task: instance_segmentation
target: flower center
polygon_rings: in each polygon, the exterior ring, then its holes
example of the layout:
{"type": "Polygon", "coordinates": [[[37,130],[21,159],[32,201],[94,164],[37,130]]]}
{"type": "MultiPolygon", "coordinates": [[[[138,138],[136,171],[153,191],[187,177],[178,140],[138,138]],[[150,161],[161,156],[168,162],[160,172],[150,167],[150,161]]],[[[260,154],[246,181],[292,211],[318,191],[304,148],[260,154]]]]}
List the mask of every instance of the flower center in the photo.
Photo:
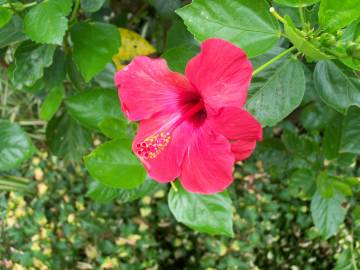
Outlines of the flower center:
{"type": "Polygon", "coordinates": [[[181,105],[181,116],[167,123],[155,133],[137,144],[136,149],[137,154],[146,160],[154,159],[170,144],[172,137],[172,131],[184,121],[190,121],[196,125],[200,125],[206,118],[207,114],[205,108],[204,102],[200,96],[191,95],[186,97],[181,105]]]}

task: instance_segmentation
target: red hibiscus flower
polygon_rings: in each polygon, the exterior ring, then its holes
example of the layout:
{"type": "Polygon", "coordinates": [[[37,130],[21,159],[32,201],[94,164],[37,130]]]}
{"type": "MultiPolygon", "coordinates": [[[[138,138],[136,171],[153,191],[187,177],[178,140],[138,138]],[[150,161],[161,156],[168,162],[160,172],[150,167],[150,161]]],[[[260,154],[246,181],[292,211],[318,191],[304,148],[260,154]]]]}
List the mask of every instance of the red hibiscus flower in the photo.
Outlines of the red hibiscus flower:
{"type": "Polygon", "coordinates": [[[224,40],[218,39],[208,39],[201,44],[201,52],[189,61],[186,67],[185,76],[169,70],[165,60],[145,57],[137,57],[125,68],[116,74],[115,81],[124,113],[132,121],[140,121],[140,125],[132,147],[134,152],[143,163],[151,177],[161,183],[172,181],[178,177],[184,188],[190,192],[209,194],[223,191],[233,182],[232,173],[234,162],[248,158],[256,146],[256,142],[262,139],[262,127],[255,118],[243,109],[252,75],[252,67],[244,52],[239,48],[224,40]]]}

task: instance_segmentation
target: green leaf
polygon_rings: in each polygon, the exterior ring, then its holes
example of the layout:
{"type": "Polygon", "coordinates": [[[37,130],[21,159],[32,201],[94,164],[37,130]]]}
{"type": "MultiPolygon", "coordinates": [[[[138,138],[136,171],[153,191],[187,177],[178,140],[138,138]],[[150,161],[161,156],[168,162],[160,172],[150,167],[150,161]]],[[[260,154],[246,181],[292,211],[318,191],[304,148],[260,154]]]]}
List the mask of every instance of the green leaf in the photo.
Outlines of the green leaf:
{"type": "MultiPolygon", "coordinates": [[[[360,135],[359,137],[360,131],[360,108],[358,107],[351,107],[348,112],[344,119],[342,127],[341,138],[340,149],[338,150],[342,153],[347,153],[360,154],[360,135]]],[[[360,88],[357,90],[360,91],[360,88]]]]}
{"type": "Polygon", "coordinates": [[[100,131],[106,136],[113,139],[120,139],[129,138],[129,134],[128,125],[125,119],[111,118],[105,118],[99,125],[100,131]]]}
{"type": "Polygon", "coordinates": [[[323,151],[326,158],[330,160],[335,159],[339,156],[339,151],[341,140],[342,125],[343,119],[341,115],[337,113],[329,122],[325,130],[322,147],[323,147],[323,151]]]}
{"type": "Polygon", "coordinates": [[[323,171],[318,174],[316,181],[317,190],[323,198],[331,198],[334,194],[334,185],[333,181],[335,181],[330,177],[328,176],[327,172],[326,172],[323,171]]]}
{"type": "Polygon", "coordinates": [[[353,194],[352,189],[350,185],[344,181],[337,180],[335,179],[333,183],[334,188],[342,193],[343,195],[348,196],[352,196],[353,194]]]}
{"type": "Polygon", "coordinates": [[[174,21],[171,27],[166,36],[166,48],[167,50],[171,48],[177,47],[181,47],[186,45],[191,46],[196,46],[199,44],[198,43],[187,29],[182,20],[179,19],[174,21]]]}
{"type": "Polygon", "coordinates": [[[274,73],[263,80],[263,84],[256,86],[258,87],[257,91],[250,96],[245,107],[262,123],[263,126],[273,126],[290,114],[294,110],[300,105],[305,92],[305,77],[302,65],[298,60],[292,58],[285,61],[274,73]]]}
{"type": "Polygon", "coordinates": [[[316,180],[314,171],[305,168],[301,168],[294,171],[291,175],[289,185],[290,190],[293,191],[293,195],[294,195],[301,198],[305,197],[307,198],[311,198],[315,191],[315,183],[316,185],[315,178],[316,180]]]}
{"type": "Polygon", "coordinates": [[[270,5],[264,0],[255,1],[251,0],[215,0],[211,1],[203,0],[194,0],[192,3],[176,11],[184,21],[191,33],[200,41],[213,37],[222,38],[227,40],[244,49],[248,56],[251,57],[261,54],[272,48],[278,41],[281,33],[279,24],[269,11],[270,5]]]}
{"type": "Polygon", "coordinates": [[[288,151],[294,155],[301,157],[305,159],[310,158],[311,155],[317,152],[316,145],[310,138],[306,137],[306,135],[301,135],[301,136],[295,132],[287,130],[286,129],[283,133],[281,138],[288,151]]]}
{"type": "Polygon", "coordinates": [[[360,17],[360,0],[322,0],[320,3],[319,16],[319,20],[320,26],[327,28],[331,30],[335,30],[340,29],[348,25],[360,17]]]}
{"type": "Polygon", "coordinates": [[[44,78],[45,84],[47,89],[52,89],[55,87],[59,87],[57,86],[62,85],[65,78],[66,73],[65,68],[65,54],[58,47],[55,52],[53,57],[53,61],[50,67],[46,68],[44,71],[44,78]]]}
{"type": "Polygon", "coordinates": [[[48,0],[36,5],[25,15],[24,22],[24,29],[26,34],[34,41],[39,43],[54,44],[61,45],[63,41],[63,38],[68,27],[68,21],[66,17],[71,11],[72,4],[72,0],[48,0]]]}
{"type": "MultiPolygon", "coordinates": [[[[353,255],[350,249],[345,249],[339,256],[337,259],[335,267],[333,270],[357,270],[353,264],[352,257],[352,256],[356,256],[357,257],[355,251],[353,255]]],[[[358,258],[353,258],[355,259],[354,262],[357,263],[358,259],[358,258]]]]}
{"type": "Polygon", "coordinates": [[[64,86],[62,85],[57,86],[59,87],[55,87],[49,91],[49,92],[45,99],[40,108],[40,114],[39,112],[40,119],[47,121],[51,119],[57,111],[58,110],[65,95],[64,86]]]}
{"type": "Polygon", "coordinates": [[[31,157],[34,152],[34,147],[28,135],[16,124],[10,122],[6,120],[0,120],[0,171],[9,170],[18,167],[22,163],[31,157]]]}
{"type": "Polygon", "coordinates": [[[168,17],[175,15],[174,11],[181,6],[181,1],[179,0],[148,0],[149,3],[153,6],[154,6],[157,11],[161,16],[168,17]]]}
{"type": "Polygon", "coordinates": [[[323,52],[313,44],[309,41],[306,39],[305,34],[296,28],[293,23],[290,17],[286,16],[285,17],[285,18],[287,22],[284,26],[284,30],[286,35],[288,38],[297,49],[302,52],[308,57],[313,60],[325,60],[333,58],[323,52]]]}
{"type": "Polygon", "coordinates": [[[12,10],[8,9],[9,8],[1,7],[0,5],[0,28],[6,25],[11,19],[13,14],[12,10]]]}
{"type": "Polygon", "coordinates": [[[123,119],[120,105],[118,96],[115,90],[103,89],[93,89],[89,90],[83,91],[70,97],[66,99],[66,106],[71,116],[84,126],[93,129],[98,129],[100,124],[104,119],[109,118],[123,119]]]}
{"type": "Polygon", "coordinates": [[[199,48],[194,46],[191,46],[185,45],[183,46],[175,47],[168,50],[163,53],[162,58],[166,59],[167,62],[170,69],[172,70],[180,73],[184,73],[187,62],[192,58],[199,52],[199,48]]]}
{"type": "Polygon", "coordinates": [[[360,81],[353,71],[338,64],[334,62],[330,61],[319,61],[316,66],[314,76],[315,86],[320,97],[324,102],[333,108],[341,113],[345,114],[350,106],[355,105],[360,106],[360,81]]]}
{"type": "Polygon", "coordinates": [[[336,233],[339,227],[344,221],[347,210],[343,205],[345,201],[345,197],[339,192],[335,191],[333,196],[329,198],[323,198],[318,191],[316,192],[312,199],[311,204],[311,212],[313,221],[316,227],[324,238],[327,239],[332,236],[336,233]]]}
{"type": "Polygon", "coordinates": [[[108,187],[104,185],[97,181],[92,183],[90,189],[87,193],[87,196],[98,202],[109,202],[117,198],[117,202],[125,203],[133,201],[141,198],[146,195],[150,195],[162,186],[156,182],[150,179],[149,179],[137,187],[133,189],[119,189],[108,187]]]}
{"type": "Polygon", "coordinates": [[[321,0],[275,0],[275,2],[276,2],[283,5],[295,7],[303,7],[307,6],[312,5],[320,1],[321,0]]]}
{"type": "Polygon", "coordinates": [[[46,130],[46,134],[47,144],[53,154],[61,158],[72,160],[79,160],[83,155],[90,147],[92,142],[91,135],[88,131],[80,126],[76,121],[71,118],[68,114],[65,113],[61,115],[53,118],[48,124],[46,130]]]}
{"type": "Polygon", "coordinates": [[[103,144],[96,148],[95,150],[85,157],[85,165],[91,176],[92,176],[103,184],[110,187],[117,188],[132,189],[144,182],[146,176],[146,172],[131,150],[131,140],[122,140],[118,139],[103,144]]]}
{"type": "Polygon", "coordinates": [[[315,102],[305,107],[304,108],[300,115],[300,121],[303,126],[308,130],[321,130],[328,126],[327,125],[329,121],[333,116],[335,112],[330,108],[323,103],[319,101],[320,102],[315,102]]]}
{"type": "Polygon", "coordinates": [[[81,5],[82,9],[86,12],[88,12],[92,13],[98,11],[103,5],[105,1],[106,0],[81,0],[81,5]]]}
{"type": "Polygon", "coordinates": [[[26,192],[31,192],[32,190],[31,181],[28,179],[20,177],[8,176],[1,176],[0,179],[0,191],[4,190],[7,191],[26,192]]]}
{"type": "Polygon", "coordinates": [[[117,53],[120,46],[120,36],[117,28],[113,25],[104,23],[92,22],[81,22],[75,24],[71,29],[71,38],[74,45],[73,57],[76,64],[87,82],[91,80],[93,76],[94,76],[102,70],[108,62],[111,62],[113,56],[117,53]]]}
{"type": "Polygon", "coordinates": [[[27,38],[23,32],[22,31],[23,27],[23,23],[21,18],[19,16],[15,15],[14,15],[11,20],[11,21],[7,23],[4,27],[0,28],[0,48],[3,48],[7,46],[15,44],[22,41],[26,40],[27,38]]]}
{"type": "Polygon", "coordinates": [[[55,51],[55,46],[51,45],[38,45],[30,41],[26,41],[20,45],[17,49],[15,53],[15,64],[16,66],[13,73],[13,82],[17,88],[22,88],[25,86],[29,87],[35,84],[39,79],[43,77],[44,72],[44,68],[49,67],[52,63],[53,59],[53,55],[55,51]]]}
{"type": "Polygon", "coordinates": [[[230,237],[234,237],[232,217],[232,203],[227,191],[210,195],[204,195],[187,192],[179,183],[176,183],[177,191],[172,188],[169,193],[168,200],[169,207],[176,220],[197,231],[214,235],[225,235],[230,237]]]}

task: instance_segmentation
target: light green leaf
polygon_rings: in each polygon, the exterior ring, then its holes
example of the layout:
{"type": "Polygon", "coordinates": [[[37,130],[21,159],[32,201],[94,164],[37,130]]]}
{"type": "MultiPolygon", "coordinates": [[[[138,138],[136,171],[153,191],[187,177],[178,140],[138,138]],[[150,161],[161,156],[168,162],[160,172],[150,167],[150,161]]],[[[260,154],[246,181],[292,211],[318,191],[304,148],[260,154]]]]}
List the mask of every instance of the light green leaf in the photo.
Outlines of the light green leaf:
{"type": "Polygon", "coordinates": [[[329,198],[333,197],[334,193],[334,183],[332,178],[328,176],[327,172],[323,171],[318,174],[316,181],[317,190],[323,198],[329,198]]]}
{"type": "Polygon", "coordinates": [[[44,72],[44,68],[49,67],[52,63],[53,59],[53,55],[55,51],[55,46],[51,45],[38,45],[29,41],[26,41],[20,45],[17,49],[15,53],[15,64],[16,66],[13,73],[13,82],[17,88],[22,88],[25,86],[29,87],[35,84],[36,81],[43,77],[44,72]]]}
{"type": "Polygon", "coordinates": [[[90,13],[98,11],[103,5],[105,1],[106,0],[81,0],[81,5],[82,9],[86,12],[90,12],[90,13]]]}
{"type": "Polygon", "coordinates": [[[272,48],[278,42],[281,32],[279,24],[269,11],[270,5],[264,0],[255,1],[251,0],[215,0],[211,1],[203,0],[194,0],[192,3],[176,11],[184,21],[187,26],[189,31],[200,41],[213,37],[222,38],[231,42],[245,50],[248,56],[251,57],[261,54],[272,48]]]}
{"type": "Polygon", "coordinates": [[[48,0],[36,5],[25,15],[24,22],[24,29],[26,34],[34,41],[40,43],[52,44],[56,44],[61,45],[63,41],[63,38],[68,27],[68,21],[66,17],[71,11],[72,4],[72,0],[48,0]]]}
{"type": "Polygon", "coordinates": [[[63,99],[65,95],[64,86],[62,85],[57,86],[59,87],[55,87],[49,91],[49,92],[45,99],[40,108],[40,114],[39,112],[40,119],[45,120],[47,121],[51,119],[57,111],[60,106],[63,99]]]}
{"type": "Polygon", "coordinates": [[[34,147],[30,139],[26,133],[16,124],[10,122],[6,120],[0,120],[0,171],[9,170],[18,167],[22,163],[31,157],[34,151],[34,147]]]}
{"type": "Polygon", "coordinates": [[[320,97],[324,102],[335,109],[341,113],[345,114],[350,106],[355,105],[360,106],[360,81],[353,71],[334,62],[330,61],[321,61],[317,63],[315,70],[314,77],[315,86],[320,97]]]}
{"type": "Polygon", "coordinates": [[[304,33],[303,33],[295,27],[290,17],[286,16],[285,17],[285,18],[287,22],[284,26],[285,33],[288,38],[291,42],[298,50],[302,52],[308,57],[313,60],[325,60],[333,58],[323,52],[313,44],[305,38],[305,37],[304,33]]]}
{"type": "Polygon", "coordinates": [[[176,220],[197,231],[214,235],[224,235],[234,237],[232,215],[232,202],[227,192],[225,192],[209,195],[204,195],[187,192],[178,182],[176,185],[178,190],[171,189],[168,196],[168,201],[169,207],[176,220]]]}
{"type": "Polygon", "coordinates": [[[352,262],[357,263],[358,259],[357,257],[358,257],[356,253],[355,252],[357,251],[353,251],[354,253],[353,255],[351,251],[349,248],[342,251],[342,252],[337,259],[335,267],[333,270],[357,270],[353,264],[354,263],[352,262]],[[354,258],[354,262],[352,256],[356,256],[356,258],[354,258]]]}
{"type": "Polygon", "coordinates": [[[316,192],[312,199],[311,204],[311,212],[313,221],[316,227],[324,238],[327,239],[332,236],[336,233],[339,227],[344,221],[347,210],[342,204],[345,202],[345,198],[339,191],[335,191],[333,196],[329,198],[323,198],[319,192],[316,192]]]}
{"type": "Polygon", "coordinates": [[[275,2],[276,2],[283,5],[287,6],[298,7],[303,7],[307,6],[312,5],[320,1],[321,0],[275,0],[275,2]]]}
{"type": "Polygon", "coordinates": [[[335,30],[340,29],[348,25],[360,17],[360,0],[321,0],[320,5],[319,14],[319,22],[322,27],[328,28],[331,30],[335,30]]]}
{"type": "Polygon", "coordinates": [[[87,82],[89,81],[104,68],[107,63],[111,61],[113,56],[117,53],[120,46],[120,36],[116,27],[116,26],[110,24],[94,22],[81,22],[75,24],[71,29],[71,38],[74,45],[73,57],[76,64],[87,82]]]}
{"type": "Polygon", "coordinates": [[[123,120],[121,109],[118,96],[115,90],[103,89],[92,89],[90,90],[83,91],[70,97],[66,99],[66,106],[71,116],[84,126],[93,129],[98,129],[100,124],[104,119],[109,118],[114,118],[118,119],[123,120]]]}
{"type": "Polygon", "coordinates": [[[85,157],[85,165],[91,176],[92,176],[103,184],[109,187],[129,189],[135,188],[145,181],[146,173],[142,166],[131,150],[131,140],[122,140],[118,139],[103,144],[96,148],[95,150],[85,157]]]}
{"type": "Polygon", "coordinates": [[[65,113],[61,115],[53,118],[48,124],[46,130],[46,134],[47,144],[53,154],[61,158],[72,160],[79,160],[90,147],[92,142],[91,135],[88,131],[80,126],[76,121],[71,118],[68,114],[65,113]]]}
{"type": "Polygon", "coordinates": [[[6,25],[11,19],[13,14],[12,10],[8,9],[9,8],[1,7],[0,5],[0,28],[6,25]]]}
{"type": "Polygon", "coordinates": [[[247,101],[246,108],[261,122],[263,126],[273,126],[290,114],[294,110],[300,105],[305,92],[305,77],[302,65],[298,60],[292,58],[283,62],[271,75],[267,73],[267,77],[263,79],[263,83],[257,85],[257,89],[252,89],[252,94],[247,101]]]}

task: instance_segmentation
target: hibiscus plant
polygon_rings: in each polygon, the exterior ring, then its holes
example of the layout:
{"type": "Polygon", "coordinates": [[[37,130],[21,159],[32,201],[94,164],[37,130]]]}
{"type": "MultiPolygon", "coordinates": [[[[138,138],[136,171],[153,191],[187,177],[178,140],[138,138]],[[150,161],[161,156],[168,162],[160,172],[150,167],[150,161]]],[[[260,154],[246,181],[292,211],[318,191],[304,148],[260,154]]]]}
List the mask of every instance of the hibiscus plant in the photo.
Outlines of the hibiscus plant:
{"type": "Polygon", "coordinates": [[[326,239],[336,234],[342,223],[355,233],[359,229],[360,209],[356,195],[360,194],[359,166],[360,142],[360,0],[245,0],[141,1],[153,9],[153,13],[144,13],[142,7],[135,11],[126,1],[84,0],[0,1],[0,46],[1,74],[7,81],[6,89],[1,89],[0,152],[0,189],[13,189],[27,184],[13,178],[12,173],[32,156],[37,149],[46,148],[57,158],[83,163],[93,180],[87,196],[96,201],[107,202],[120,197],[130,201],[149,195],[161,185],[168,186],[168,205],[176,220],[199,232],[233,237],[233,208],[230,194],[234,195],[233,187],[244,182],[244,167],[254,161],[263,176],[284,181],[295,198],[300,197],[309,202],[312,220],[319,234],[326,239]],[[39,119],[24,119],[16,105],[7,105],[8,95],[21,95],[32,101],[30,107],[37,112],[39,119]]]}

